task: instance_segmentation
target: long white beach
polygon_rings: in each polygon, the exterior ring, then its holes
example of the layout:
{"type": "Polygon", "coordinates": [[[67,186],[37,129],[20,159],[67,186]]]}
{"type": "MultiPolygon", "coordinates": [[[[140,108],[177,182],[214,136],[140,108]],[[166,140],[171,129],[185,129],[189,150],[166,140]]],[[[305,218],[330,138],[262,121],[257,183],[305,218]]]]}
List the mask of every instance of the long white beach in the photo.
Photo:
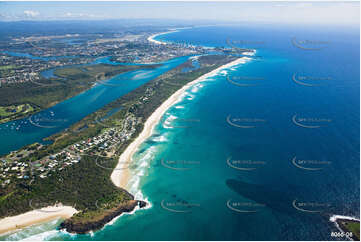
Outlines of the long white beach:
{"type": "Polygon", "coordinates": [[[61,218],[65,219],[70,218],[74,214],[78,212],[76,209],[70,206],[51,206],[39,209],[30,211],[16,216],[6,217],[0,220],[0,235],[4,234],[20,229],[33,225],[39,224],[61,218]]]}
{"type": "Polygon", "coordinates": [[[137,151],[139,147],[145,140],[151,136],[155,126],[157,125],[161,118],[168,109],[172,106],[179,101],[182,95],[188,88],[197,83],[201,82],[225,69],[236,65],[243,64],[252,59],[248,57],[241,57],[236,60],[229,63],[221,66],[214,70],[201,76],[195,80],[187,84],[173,94],[154,111],[145,123],[142,131],[139,135],[126,149],[120,156],[116,167],[111,175],[111,179],[114,184],[119,187],[126,189],[129,181],[130,175],[129,164],[131,164],[133,155],[137,151]]]}
{"type": "Polygon", "coordinates": [[[148,37],[147,40],[153,43],[158,44],[167,44],[166,42],[162,42],[154,39],[156,37],[160,35],[171,33],[176,32],[178,32],[178,30],[172,30],[170,31],[159,33],[154,34],[148,37]]]}

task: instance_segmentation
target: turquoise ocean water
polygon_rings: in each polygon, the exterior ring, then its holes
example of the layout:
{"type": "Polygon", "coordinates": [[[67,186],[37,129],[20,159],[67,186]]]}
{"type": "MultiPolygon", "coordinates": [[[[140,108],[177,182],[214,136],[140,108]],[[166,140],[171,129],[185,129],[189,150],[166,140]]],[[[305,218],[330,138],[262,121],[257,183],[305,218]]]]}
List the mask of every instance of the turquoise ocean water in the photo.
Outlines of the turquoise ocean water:
{"type": "Polygon", "coordinates": [[[6,239],[19,239],[23,238],[53,240],[334,240],[329,234],[337,229],[329,220],[330,215],[339,214],[359,217],[360,181],[359,168],[359,89],[359,33],[357,29],[326,26],[313,27],[260,25],[256,26],[220,26],[194,28],[159,36],[160,41],[186,42],[197,45],[245,47],[257,49],[256,57],[246,63],[231,67],[189,88],[180,101],[167,111],[149,139],[143,143],[134,157],[133,175],[128,188],[139,199],[146,199],[151,204],[147,208],[123,215],[95,233],[84,235],[73,235],[55,230],[56,222],[49,223],[10,235],[6,239]]]}

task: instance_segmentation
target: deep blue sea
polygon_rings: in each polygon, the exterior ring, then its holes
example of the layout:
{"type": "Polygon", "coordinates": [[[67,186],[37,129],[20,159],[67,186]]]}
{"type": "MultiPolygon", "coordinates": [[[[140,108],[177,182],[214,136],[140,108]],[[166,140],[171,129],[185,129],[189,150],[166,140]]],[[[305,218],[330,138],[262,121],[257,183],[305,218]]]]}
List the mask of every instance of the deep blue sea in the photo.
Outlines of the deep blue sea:
{"type": "Polygon", "coordinates": [[[359,218],[360,182],[359,97],[360,83],[359,28],[330,26],[303,26],[241,25],[198,27],[158,36],[157,40],[187,43],[212,47],[225,46],[236,48],[246,47],[256,49],[256,56],[246,63],[228,68],[188,89],[180,101],[170,108],[156,127],[153,134],[140,148],[134,156],[133,175],[128,188],[137,198],[147,200],[151,205],[132,214],[122,215],[100,231],[85,235],[71,235],[54,229],[58,221],[27,229],[7,237],[7,239],[19,239],[24,238],[52,240],[335,240],[330,234],[338,229],[328,219],[334,214],[353,216],[359,218]]]}

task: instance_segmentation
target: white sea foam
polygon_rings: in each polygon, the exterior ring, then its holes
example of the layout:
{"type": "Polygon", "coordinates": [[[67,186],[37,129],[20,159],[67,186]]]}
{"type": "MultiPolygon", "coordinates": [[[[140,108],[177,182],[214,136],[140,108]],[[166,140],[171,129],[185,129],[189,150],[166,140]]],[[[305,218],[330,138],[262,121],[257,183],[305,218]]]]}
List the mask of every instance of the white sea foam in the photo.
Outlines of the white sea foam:
{"type": "Polygon", "coordinates": [[[202,88],[204,85],[202,83],[198,83],[194,85],[191,90],[192,93],[197,93],[201,87],[202,88]]]}
{"type": "Polygon", "coordinates": [[[112,226],[113,224],[117,222],[118,219],[124,216],[132,215],[136,213],[137,211],[151,208],[152,206],[151,202],[147,199],[149,198],[144,198],[143,195],[140,190],[139,190],[137,194],[134,195],[135,200],[141,200],[146,202],[148,204],[145,207],[141,208],[138,206],[137,206],[132,210],[134,211],[129,212],[125,212],[114,218],[109,222],[106,224],[105,224],[104,228],[108,226],[112,226]],[[142,195],[139,195],[140,194],[142,195]]]}
{"type": "MultiPolygon", "coordinates": [[[[136,161],[138,165],[136,169],[130,169],[131,174],[130,178],[125,187],[132,195],[133,193],[136,200],[142,200],[147,202],[147,206],[141,209],[147,209],[153,206],[148,199],[144,197],[143,193],[141,192],[140,185],[141,178],[146,175],[146,170],[150,166],[150,162],[154,159],[156,153],[159,146],[152,146],[146,150],[144,154],[137,158],[136,161]]],[[[202,77],[195,80],[196,84],[201,81],[202,82],[212,80],[216,76],[220,74],[227,74],[227,71],[224,70],[246,62],[251,58],[243,57],[231,63],[225,65],[220,68],[209,73],[202,77]]],[[[189,92],[198,91],[199,87],[203,87],[203,85],[191,85],[188,87],[184,87],[184,91],[178,97],[172,106],[176,105],[185,98],[188,100],[192,100],[195,96],[189,92]]],[[[176,116],[166,112],[164,115],[168,116],[163,123],[163,127],[169,127],[169,126],[173,120],[177,119],[176,116]]],[[[141,208],[137,208],[130,213],[124,213],[114,219],[106,225],[112,225],[119,217],[124,216],[128,214],[133,214],[141,208]]],[[[175,108],[184,108],[184,106],[179,105],[175,108]]]]}
{"type": "Polygon", "coordinates": [[[60,234],[58,230],[51,230],[42,233],[30,236],[20,240],[25,241],[43,241],[48,240],[60,234]]]}
{"type": "Polygon", "coordinates": [[[167,137],[166,139],[165,135],[160,135],[162,136],[158,136],[154,138],[152,138],[152,141],[157,142],[163,142],[167,141],[167,137]]]}
{"type": "MultiPolygon", "coordinates": [[[[132,174],[127,186],[127,189],[130,193],[135,194],[135,198],[139,200],[144,200],[143,194],[140,189],[140,185],[141,177],[145,175],[145,170],[150,166],[150,162],[155,159],[154,158],[157,151],[157,146],[152,146],[147,149],[143,156],[139,157],[137,162],[138,166],[136,169],[132,170],[132,174]]],[[[189,100],[193,100],[195,97],[194,93],[198,92],[199,88],[203,88],[204,84],[199,82],[191,86],[183,92],[180,96],[178,100],[172,105],[175,105],[185,98],[185,99],[189,100]]],[[[167,117],[163,123],[163,127],[167,128],[171,128],[171,123],[178,118],[178,117],[166,111],[165,115],[167,117]]],[[[223,75],[227,75],[228,73],[226,69],[222,69],[205,78],[204,80],[207,81],[211,79],[220,74],[223,75]]],[[[244,56],[242,59],[239,59],[237,65],[242,64],[252,59],[244,56]]],[[[181,105],[173,106],[178,109],[185,107],[181,105]]],[[[159,136],[159,139],[164,139],[164,136],[159,136]]],[[[226,66],[224,68],[230,68],[226,66]]],[[[235,66],[231,66],[232,69],[235,66]]]]}
{"type": "Polygon", "coordinates": [[[182,92],[184,93],[180,94],[177,100],[174,105],[181,102],[186,98],[187,94],[186,92],[182,92]]]}
{"type": "Polygon", "coordinates": [[[251,52],[245,52],[241,53],[244,55],[253,56],[256,54],[256,50],[253,49],[251,52]]]}
{"type": "Polygon", "coordinates": [[[48,213],[40,212],[37,210],[30,211],[26,213],[11,217],[4,218],[2,222],[0,222],[1,226],[11,226],[8,233],[8,240],[18,240],[41,234],[47,231],[54,230],[60,222],[60,219],[54,219],[57,217],[63,217],[67,218],[72,216],[76,211],[73,207],[65,206],[61,207],[56,205],[43,208],[45,212],[46,211],[50,211],[55,208],[60,210],[55,213],[57,214],[52,213],[53,217],[45,217],[49,215],[48,213]],[[22,222],[22,226],[27,226],[17,230],[22,222]],[[31,223],[27,224],[25,223],[30,220],[31,223]]]}
{"type": "Polygon", "coordinates": [[[72,238],[76,237],[78,235],[75,233],[70,233],[65,230],[66,229],[60,229],[62,230],[58,231],[60,235],[61,234],[66,235],[71,237],[72,238]]]}
{"type": "Polygon", "coordinates": [[[195,97],[196,96],[190,93],[187,93],[187,95],[186,99],[189,100],[193,100],[195,97]]]}
{"type": "Polygon", "coordinates": [[[162,127],[165,129],[172,129],[173,127],[165,123],[163,123],[162,127]]]}
{"type": "Polygon", "coordinates": [[[171,124],[173,120],[177,119],[178,117],[175,116],[168,113],[165,113],[169,115],[163,123],[163,128],[167,128],[166,129],[172,128],[171,124]]]}
{"type": "Polygon", "coordinates": [[[226,75],[228,74],[227,70],[223,70],[219,72],[221,73],[219,74],[226,75]]]}
{"type": "MultiPolygon", "coordinates": [[[[244,63],[251,58],[246,57],[242,57],[230,63],[224,65],[198,78],[192,82],[188,84],[181,89],[176,92],[153,113],[150,118],[149,117],[145,124],[146,127],[148,123],[152,122],[154,117],[162,117],[164,114],[167,117],[163,123],[163,127],[167,127],[173,120],[177,119],[177,117],[166,112],[170,107],[174,107],[174,105],[184,108],[184,106],[180,106],[178,103],[184,99],[190,100],[194,99],[194,95],[190,93],[195,84],[200,82],[209,81],[209,79],[212,79],[219,74],[227,74],[227,72],[221,72],[227,69],[244,63]]],[[[135,161],[139,166],[135,169],[129,169],[131,174],[126,182],[124,186],[130,193],[135,195],[135,199],[140,200],[147,201],[148,205],[144,209],[151,207],[151,203],[145,198],[140,189],[140,183],[141,177],[146,175],[146,170],[149,166],[151,161],[154,160],[155,154],[159,146],[152,146],[146,150],[144,154],[137,158],[135,161]]],[[[132,145],[133,144],[138,145],[134,147],[139,147],[140,141],[136,140],[130,145],[126,148],[130,150],[130,152],[125,151],[122,155],[126,154],[135,155],[132,153],[132,149],[136,151],[132,145]]],[[[143,138],[146,134],[142,136],[143,132],[145,132],[153,129],[155,126],[149,126],[153,128],[146,130],[145,128],[138,138],[142,143],[148,138],[143,138]]],[[[135,213],[139,209],[135,209],[131,214],[135,213]]],[[[113,180],[114,184],[119,184],[118,183],[113,180]]],[[[121,161],[122,156],[118,159],[121,161]]],[[[197,86],[198,88],[203,86],[197,86]]],[[[151,136],[145,136],[149,138],[151,136]]],[[[159,124],[159,118],[158,121],[159,124]]]]}
{"type": "Polygon", "coordinates": [[[350,216],[338,215],[332,215],[329,220],[332,222],[336,222],[337,219],[345,219],[357,221],[359,221],[361,220],[355,217],[350,216]]]}
{"type": "MultiPolygon", "coordinates": [[[[120,217],[128,215],[131,215],[135,213],[139,210],[142,210],[151,208],[152,206],[151,202],[150,202],[147,197],[146,199],[140,189],[140,185],[141,177],[143,177],[146,173],[146,169],[148,169],[151,161],[154,159],[155,154],[157,150],[156,146],[150,146],[145,152],[142,156],[138,158],[136,162],[137,162],[138,166],[134,170],[130,170],[132,174],[130,179],[126,188],[127,191],[134,195],[134,199],[144,201],[148,204],[145,207],[141,208],[138,206],[132,211],[128,213],[123,213],[113,219],[104,226],[110,226],[114,224],[120,217]]],[[[176,117],[172,115],[170,115],[171,120],[176,118],[176,117]]]]}
{"type": "MultiPolygon", "coordinates": [[[[157,148],[156,146],[151,146],[146,150],[142,156],[138,158],[137,162],[138,166],[134,170],[130,170],[132,174],[127,186],[127,190],[132,194],[136,194],[140,191],[140,187],[139,186],[141,178],[145,175],[145,171],[150,165],[150,163],[154,158],[157,148]]],[[[135,198],[139,200],[141,199],[139,198],[135,198]]]]}
{"type": "Polygon", "coordinates": [[[174,116],[176,115],[171,115],[171,113],[168,118],[167,117],[166,121],[172,121],[178,118],[179,117],[174,116]]]}
{"type": "Polygon", "coordinates": [[[193,88],[192,86],[191,92],[193,93],[197,93],[199,91],[199,87],[198,86],[194,86],[193,88]]]}

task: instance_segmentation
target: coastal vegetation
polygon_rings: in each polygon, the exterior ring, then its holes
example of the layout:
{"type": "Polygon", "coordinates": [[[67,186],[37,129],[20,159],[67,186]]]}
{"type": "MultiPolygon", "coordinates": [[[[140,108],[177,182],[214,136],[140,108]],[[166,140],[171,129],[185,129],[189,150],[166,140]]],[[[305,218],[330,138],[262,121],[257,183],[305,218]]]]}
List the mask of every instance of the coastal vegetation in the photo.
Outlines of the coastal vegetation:
{"type": "MultiPolygon", "coordinates": [[[[15,215],[34,209],[34,204],[38,204],[38,207],[59,203],[72,206],[81,212],[75,215],[70,220],[66,220],[62,226],[69,231],[82,233],[87,232],[89,228],[99,228],[117,214],[126,211],[132,210],[137,204],[133,202],[133,196],[123,189],[117,187],[110,181],[110,175],[117,162],[117,158],[142,130],[145,121],[153,112],[158,107],[170,96],[181,87],[187,83],[214,69],[235,59],[235,57],[217,55],[199,57],[200,68],[187,72],[182,72],[183,68],[189,66],[189,63],[185,63],[153,80],[141,86],[111,103],[94,113],[86,117],[66,130],[50,137],[53,143],[48,145],[33,145],[22,148],[30,152],[20,158],[19,162],[29,163],[28,179],[13,180],[10,185],[0,192],[0,217],[15,215]],[[44,157],[66,149],[71,145],[82,140],[86,140],[102,133],[109,132],[110,127],[118,127],[123,132],[128,132],[129,139],[121,140],[110,155],[108,153],[95,148],[82,155],[80,159],[72,165],[63,167],[59,170],[49,172],[45,177],[41,178],[34,173],[34,162],[44,157]],[[99,124],[98,117],[103,117],[114,109],[118,110],[99,124]],[[124,131],[128,122],[128,131],[124,131]]],[[[77,70],[67,70],[66,74],[68,79],[82,74],[77,70]]]]}
{"type": "MultiPolygon", "coordinates": [[[[116,187],[112,183],[109,178],[111,171],[110,169],[104,169],[96,164],[96,157],[84,156],[80,162],[60,171],[50,173],[46,179],[35,179],[31,182],[20,182],[5,191],[0,191],[0,212],[2,217],[14,215],[28,211],[60,203],[67,205],[73,206],[79,210],[84,214],[90,210],[96,210],[97,206],[101,207],[110,201],[119,201],[121,202],[132,199],[132,196],[124,190],[116,187]]],[[[109,159],[108,162],[109,167],[114,167],[117,161],[114,159],[109,159]]]]}

